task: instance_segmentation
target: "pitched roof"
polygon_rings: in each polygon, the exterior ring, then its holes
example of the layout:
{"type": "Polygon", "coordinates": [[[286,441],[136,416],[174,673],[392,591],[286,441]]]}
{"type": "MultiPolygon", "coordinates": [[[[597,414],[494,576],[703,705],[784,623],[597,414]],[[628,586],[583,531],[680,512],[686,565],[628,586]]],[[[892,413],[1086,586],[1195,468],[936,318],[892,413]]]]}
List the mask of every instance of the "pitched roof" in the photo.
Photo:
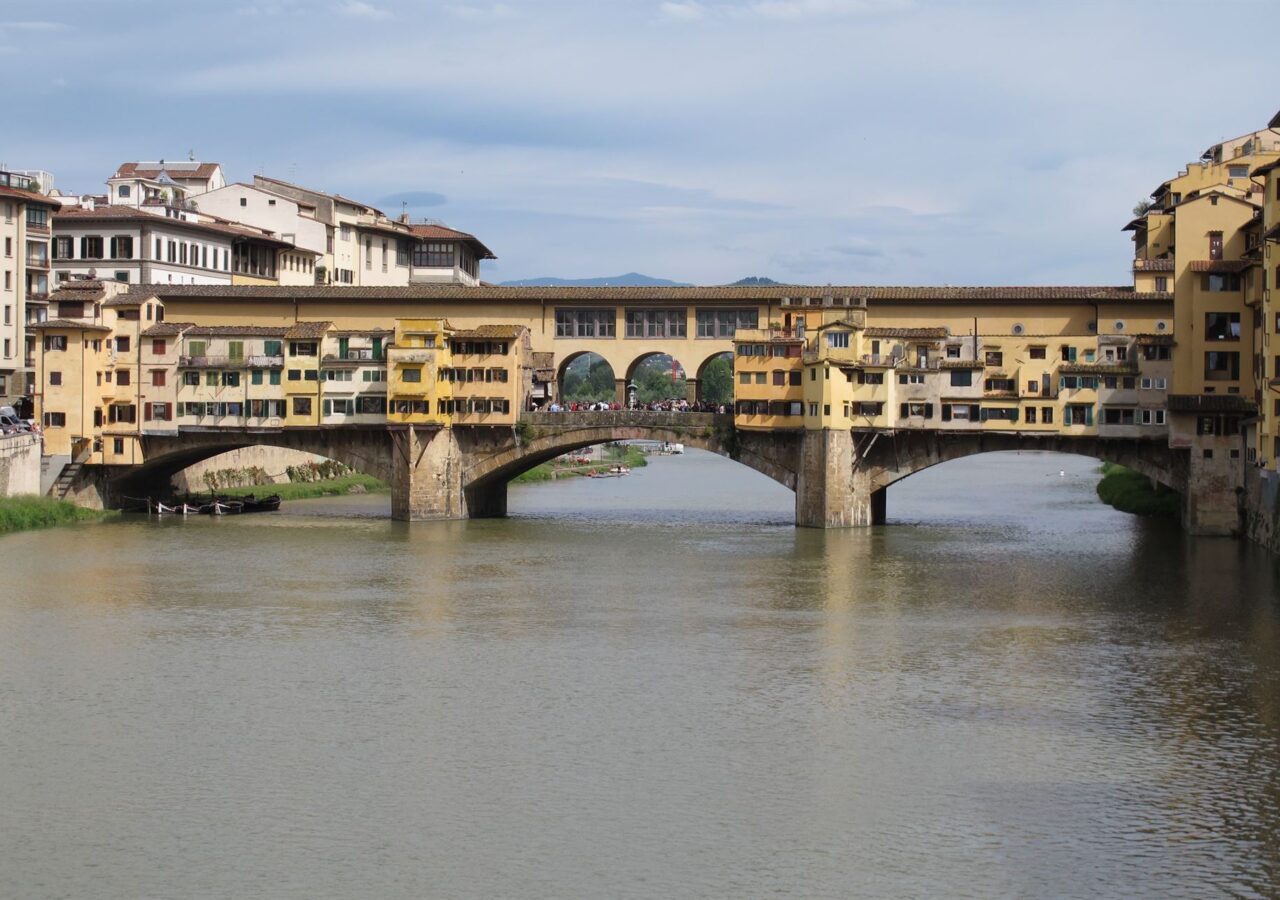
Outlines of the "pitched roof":
{"type": "Polygon", "coordinates": [[[107,332],[112,331],[109,327],[88,321],[55,318],[26,326],[32,330],[53,329],[72,329],[107,332]]]}
{"type": "Polygon", "coordinates": [[[948,337],[948,329],[944,327],[903,328],[871,327],[864,330],[864,336],[874,338],[940,339],[948,337]]]}
{"type": "Polygon", "coordinates": [[[1235,412],[1249,414],[1256,411],[1255,405],[1239,395],[1180,395],[1170,394],[1167,398],[1168,409],[1172,412],[1235,412]]]}
{"type": "Polygon", "coordinates": [[[1125,362],[1121,363],[1094,362],[1096,363],[1062,363],[1057,371],[1064,374],[1128,375],[1135,375],[1139,373],[1136,363],[1125,362]]]}
{"type": "Polygon", "coordinates": [[[1172,346],[1174,343],[1174,336],[1170,334],[1150,334],[1143,333],[1135,335],[1136,343],[1140,346],[1172,346]]]}
{"type": "Polygon", "coordinates": [[[0,186],[0,196],[19,200],[28,203],[47,206],[55,208],[59,206],[58,201],[39,193],[6,186],[0,186]]]}
{"type": "Polygon", "coordinates": [[[290,339],[317,339],[322,338],[327,334],[333,323],[329,321],[304,321],[295,323],[287,329],[284,336],[290,339]]]}
{"type": "Polygon", "coordinates": [[[213,175],[219,164],[215,163],[196,163],[180,160],[170,162],[164,161],[126,162],[119,166],[112,178],[123,178],[134,177],[154,179],[163,171],[173,178],[196,179],[207,179],[213,175]]]}
{"type": "Polygon", "coordinates": [[[1247,260],[1193,260],[1190,264],[1190,271],[1200,273],[1236,273],[1241,272],[1253,265],[1253,261],[1247,260]]]}
{"type": "Polygon", "coordinates": [[[525,330],[524,326],[495,324],[485,324],[472,329],[452,331],[449,335],[451,339],[480,339],[497,338],[512,339],[519,338],[525,330]]]}
{"type": "Polygon", "coordinates": [[[195,327],[193,323],[177,322],[160,322],[153,325],[141,332],[142,337],[160,337],[177,336],[187,330],[195,327]]]}
{"type": "Polygon", "coordinates": [[[669,302],[753,301],[763,302],[833,295],[882,302],[918,301],[923,302],[998,303],[1056,302],[1079,303],[1171,303],[1174,296],[1168,292],[1139,292],[1128,286],[926,287],[857,286],[790,286],[776,285],[687,287],[527,287],[471,286],[456,284],[421,284],[404,286],[157,285],[145,285],[145,289],[162,298],[209,298],[252,301],[264,300],[421,301],[440,301],[669,302]]]}
{"type": "Polygon", "coordinates": [[[473,243],[479,247],[482,252],[479,258],[486,259],[494,259],[498,258],[481,241],[471,234],[446,227],[442,225],[429,223],[421,223],[415,225],[411,224],[410,229],[413,234],[423,240],[456,241],[464,241],[473,243]]]}
{"type": "Polygon", "coordinates": [[[287,331],[286,327],[235,325],[224,325],[222,326],[193,326],[186,331],[187,336],[245,336],[284,337],[287,331]]]}
{"type": "Polygon", "coordinates": [[[64,207],[53,214],[54,225],[80,220],[89,221],[120,221],[127,220],[151,222],[171,227],[187,228],[222,234],[233,238],[254,239],[281,246],[294,246],[272,236],[268,232],[243,225],[232,224],[226,220],[214,221],[194,221],[157,215],[135,207],[110,205],[88,209],[81,207],[64,207]]]}
{"type": "Polygon", "coordinates": [[[1133,266],[1134,271],[1161,272],[1169,272],[1173,271],[1174,265],[1174,260],[1170,258],[1146,259],[1134,259],[1133,266]]]}
{"type": "Polygon", "coordinates": [[[94,280],[65,282],[49,295],[49,302],[56,302],[62,301],[83,303],[100,301],[106,294],[105,289],[100,281],[94,280]]]}

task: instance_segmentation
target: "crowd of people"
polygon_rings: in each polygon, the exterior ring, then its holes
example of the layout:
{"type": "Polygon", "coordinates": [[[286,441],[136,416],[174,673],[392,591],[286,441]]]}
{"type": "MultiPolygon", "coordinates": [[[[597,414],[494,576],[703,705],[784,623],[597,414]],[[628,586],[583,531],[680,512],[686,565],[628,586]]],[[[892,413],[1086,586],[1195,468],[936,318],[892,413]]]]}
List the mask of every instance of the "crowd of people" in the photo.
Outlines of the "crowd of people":
{"type": "Polygon", "coordinates": [[[649,403],[633,402],[629,405],[603,401],[570,401],[563,404],[553,401],[536,408],[536,411],[557,413],[562,412],[650,411],[659,412],[689,412],[727,414],[732,411],[729,406],[701,401],[690,402],[685,399],[668,399],[649,403]]]}

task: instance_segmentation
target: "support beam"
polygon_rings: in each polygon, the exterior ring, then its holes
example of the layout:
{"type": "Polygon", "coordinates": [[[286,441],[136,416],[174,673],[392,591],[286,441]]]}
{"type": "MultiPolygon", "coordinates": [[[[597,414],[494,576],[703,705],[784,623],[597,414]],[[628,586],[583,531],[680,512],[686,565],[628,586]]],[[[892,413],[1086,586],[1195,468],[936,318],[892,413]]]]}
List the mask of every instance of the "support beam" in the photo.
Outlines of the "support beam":
{"type": "Polygon", "coordinates": [[[686,399],[688,403],[693,404],[698,401],[698,379],[686,377],[686,399]]]}
{"type": "Polygon", "coordinates": [[[465,518],[467,514],[466,501],[462,486],[463,454],[451,429],[424,429],[409,427],[395,432],[392,465],[392,518],[401,521],[465,518]]]}

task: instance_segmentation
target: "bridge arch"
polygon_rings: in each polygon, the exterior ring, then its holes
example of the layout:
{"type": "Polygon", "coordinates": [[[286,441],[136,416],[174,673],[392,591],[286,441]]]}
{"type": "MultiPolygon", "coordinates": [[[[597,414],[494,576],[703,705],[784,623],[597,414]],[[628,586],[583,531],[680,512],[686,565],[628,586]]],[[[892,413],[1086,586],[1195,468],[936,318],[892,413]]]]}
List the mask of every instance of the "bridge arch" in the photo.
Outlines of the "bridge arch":
{"type": "Polygon", "coordinates": [[[566,391],[566,378],[572,366],[586,364],[588,368],[588,373],[582,377],[590,383],[592,375],[601,367],[608,369],[608,396],[603,395],[604,383],[604,375],[597,375],[600,390],[588,392],[592,394],[600,394],[595,399],[617,400],[616,387],[618,380],[618,370],[610,360],[595,350],[585,349],[568,354],[558,364],[556,375],[556,397],[562,403],[578,397],[571,398],[566,391]]]}
{"type": "Polygon", "coordinates": [[[880,491],[912,475],[946,462],[986,453],[1014,451],[1025,452],[1056,452],[1082,456],[1126,467],[1169,489],[1185,495],[1187,486],[1186,458],[1173,452],[1162,442],[1153,440],[1018,434],[993,432],[965,434],[931,433],[899,434],[879,448],[864,441],[861,450],[854,450],[869,466],[870,484],[873,491],[880,491]]]}
{"type": "Polygon", "coordinates": [[[733,430],[731,417],[706,414],[633,412],[621,415],[614,413],[551,414],[537,416],[555,427],[534,428],[530,434],[516,444],[479,459],[463,472],[463,488],[470,494],[480,494],[499,488],[522,473],[564,454],[590,446],[627,440],[644,440],[678,443],[735,460],[793,490],[796,486],[797,473],[793,445],[787,442],[764,439],[749,443],[740,442],[733,430]]]}
{"type": "Polygon", "coordinates": [[[625,385],[638,384],[639,389],[638,398],[642,403],[660,400],[687,398],[688,370],[674,355],[662,350],[647,350],[635,356],[626,368],[625,385]],[[674,383],[670,384],[665,396],[645,396],[644,385],[638,383],[637,379],[643,377],[642,369],[646,367],[654,368],[648,364],[663,359],[662,368],[664,377],[670,377],[670,373],[678,369],[678,386],[674,383]]]}
{"type": "Polygon", "coordinates": [[[274,447],[299,451],[327,458],[387,482],[393,477],[392,440],[389,430],[352,426],[309,429],[268,430],[222,429],[194,433],[186,429],[179,435],[142,435],[141,444],[145,462],[109,477],[109,493],[117,497],[154,495],[166,490],[171,478],[182,470],[228,451],[256,447],[274,447]]]}
{"type": "Polygon", "coordinates": [[[695,373],[697,400],[702,401],[722,402],[726,404],[732,404],[734,383],[733,378],[733,350],[722,350],[713,353],[706,357],[698,366],[695,373]],[[710,386],[708,377],[713,365],[720,360],[726,361],[728,365],[727,378],[728,397],[709,397],[707,391],[710,386]]]}

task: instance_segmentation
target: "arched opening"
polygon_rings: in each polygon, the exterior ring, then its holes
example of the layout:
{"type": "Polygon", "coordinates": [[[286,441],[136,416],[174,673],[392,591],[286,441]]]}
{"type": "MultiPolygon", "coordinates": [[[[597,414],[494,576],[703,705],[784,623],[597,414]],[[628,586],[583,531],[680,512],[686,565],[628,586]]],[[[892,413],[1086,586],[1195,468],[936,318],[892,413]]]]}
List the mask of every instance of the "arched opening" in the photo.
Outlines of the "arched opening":
{"type": "Polygon", "coordinates": [[[651,406],[689,400],[689,392],[687,378],[684,367],[671,355],[660,352],[650,352],[637,357],[631,364],[627,372],[626,382],[629,402],[633,399],[639,406],[651,406]]]}
{"type": "Polygon", "coordinates": [[[557,400],[563,404],[603,402],[614,402],[618,401],[617,380],[613,368],[604,358],[594,352],[584,351],[567,357],[560,366],[557,378],[557,400]]]}
{"type": "Polygon", "coordinates": [[[696,382],[696,393],[698,401],[713,406],[732,406],[734,394],[733,365],[733,354],[729,350],[712,355],[704,361],[697,371],[696,382]]]}

